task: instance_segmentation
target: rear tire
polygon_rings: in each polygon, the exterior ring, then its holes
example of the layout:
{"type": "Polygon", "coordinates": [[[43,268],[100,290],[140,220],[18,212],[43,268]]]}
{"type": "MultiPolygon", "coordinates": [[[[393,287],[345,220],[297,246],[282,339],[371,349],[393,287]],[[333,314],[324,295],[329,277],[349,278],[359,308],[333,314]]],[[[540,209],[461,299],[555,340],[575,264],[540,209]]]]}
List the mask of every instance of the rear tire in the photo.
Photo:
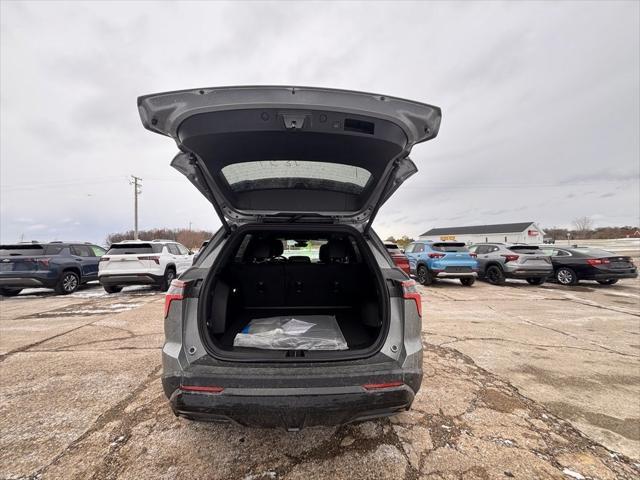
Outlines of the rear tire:
{"type": "Polygon", "coordinates": [[[462,285],[468,287],[472,286],[475,282],[475,278],[473,277],[468,277],[466,278],[461,278],[460,281],[462,285]]]}
{"type": "Polygon", "coordinates": [[[417,270],[417,278],[419,283],[423,285],[431,285],[433,282],[433,277],[431,273],[426,266],[422,265],[420,265],[417,270]]]}
{"type": "Polygon", "coordinates": [[[562,285],[568,285],[566,286],[575,285],[578,283],[578,278],[574,270],[570,268],[566,267],[561,267],[556,271],[555,276],[556,281],[562,285]]]}
{"type": "Polygon", "coordinates": [[[78,288],[80,284],[80,279],[78,274],[72,271],[65,271],[62,275],[55,287],[56,293],[64,295],[74,293],[78,288]]]}
{"type": "Polygon", "coordinates": [[[598,280],[597,282],[602,285],[612,285],[617,283],[618,281],[618,279],[609,279],[605,280],[598,280]]]}
{"type": "Polygon", "coordinates": [[[503,272],[501,268],[496,265],[491,265],[486,270],[485,277],[487,281],[493,285],[497,285],[500,286],[504,285],[506,280],[503,272]]]}
{"type": "Polygon", "coordinates": [[[160,284],[159,285],[159,289],[162,291],[167,291],[171,283],[176,277],[176,270],[171,267],[169,267],[165,272],[164,276],[160,284]]]}
{"type": "Polygon", "coordinates": [[[0,288],[0,296],[4,296],[8,297],[17,296],[22,290],[22,289],[2,288],[0,288]]]}
{"type": "Polygon", "coordinates": [[[544,283],[545,279],[543,278],[527,278],[526,281],[531,285],[540,285],[544,283]]]}
{"type": "Polygon", "coordinates": [[[106,293],[110,294],[117,293],[121,292],[123,288],[122,286],[112,285],[103,285],[103,287],[106,293]]]}

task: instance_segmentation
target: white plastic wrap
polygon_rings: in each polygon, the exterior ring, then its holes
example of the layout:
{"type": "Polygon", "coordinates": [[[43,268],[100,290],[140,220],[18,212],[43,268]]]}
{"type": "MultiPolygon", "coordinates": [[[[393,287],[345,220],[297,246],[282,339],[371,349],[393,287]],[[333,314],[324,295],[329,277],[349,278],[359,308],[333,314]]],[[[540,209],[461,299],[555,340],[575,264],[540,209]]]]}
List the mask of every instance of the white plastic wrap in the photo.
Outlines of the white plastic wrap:
{"type": "Polygon", "coordinates": [[[278,350],[347,350],[348,346],[334,316],[322,315],[300,315],[298,316],[282,316],[258,319],[254,319],[234,338],[234,346],[278,350]]]}

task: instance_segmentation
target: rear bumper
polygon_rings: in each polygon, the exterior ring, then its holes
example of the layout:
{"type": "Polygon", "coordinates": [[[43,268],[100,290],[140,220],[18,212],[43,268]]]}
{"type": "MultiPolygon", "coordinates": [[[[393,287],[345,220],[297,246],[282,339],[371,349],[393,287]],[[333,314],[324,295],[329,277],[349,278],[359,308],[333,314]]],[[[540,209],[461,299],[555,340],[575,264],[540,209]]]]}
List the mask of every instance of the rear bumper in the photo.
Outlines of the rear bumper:
{"type": "Polygon", "coordinates": [[[453,273],[453,272],[440,271],[434,270],[432,272],[435,277],[440,278],[462,278],[477,277],[477,271],[465,272],[457,272],[453,273]]]}
{"type": "MultiPolygon", "coordinates": [[[[388,416],[409,409],[416,393],[407,385],[402,385],[397,387],[368,391],[359,386],[348,387],[273,389],[250,389],[236,388],[226,389],[220,393],[201,393],[183,391],[179,388],[173,391],[169,397],[172,409],[176,415],[204,421],[233,422],[248,426],[296,430],[306,427],[322,425],[339,425],[367,419],[388,416]]],[[[169,378],[162,378],[165,391],[174,382],[169,378]]]]}
{"type": "Polygon", "coordinates": [[[591,275],[581,276],[581,279],[605,280],[616,279],[637,278],[638,276],[637,270],[635,271],[622,273],[614,272],[607,272],[599,273],[591,275]]]}
{"type": "Polygon", "coordinates": [[[549,277],[553,275],[553,269],[537,269],[517,268],[513,269],[515,270],[510,270],[505,271],[505,276],[508,278],[516,278],[520,279],[533,278],[545,278],[549,277]]]}
{"type": "Polygon", "coordinates": [[[110,286],[115,285],[138,285],[142,284],[145,285],[158,284],[162,281],[163,277],[162,275],[156,275],[145,273],[143,274],[114,274],[100,275],[98,279],[101,284],[110,286]]]}

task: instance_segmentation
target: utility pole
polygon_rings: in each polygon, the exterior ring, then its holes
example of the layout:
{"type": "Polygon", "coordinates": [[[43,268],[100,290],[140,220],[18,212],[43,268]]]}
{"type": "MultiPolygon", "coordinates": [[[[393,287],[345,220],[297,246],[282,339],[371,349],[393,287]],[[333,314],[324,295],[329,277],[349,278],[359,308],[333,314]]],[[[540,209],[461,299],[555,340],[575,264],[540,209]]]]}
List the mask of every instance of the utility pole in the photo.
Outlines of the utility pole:
{"type": "Polygon", "coordinates": [[[193,222],[189,221],[189,231],[193,230],[192,229],[192,223],[193,222]]]}
{"type": "Polygon", "coordinates": [[[130,184],[134,186],[134,240],[138,240],[138,197],[142,192],[142,186],[141,184],[142,178],[131,175],[132,180],[130,180],[130,184]]]}

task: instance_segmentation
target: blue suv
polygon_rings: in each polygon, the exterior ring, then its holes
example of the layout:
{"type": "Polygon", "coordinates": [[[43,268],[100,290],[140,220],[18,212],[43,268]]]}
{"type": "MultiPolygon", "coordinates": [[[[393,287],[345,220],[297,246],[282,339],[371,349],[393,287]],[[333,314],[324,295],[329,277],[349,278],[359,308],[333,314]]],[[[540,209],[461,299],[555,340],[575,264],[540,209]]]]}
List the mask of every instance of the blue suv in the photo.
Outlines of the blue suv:
{"type": "Polygon", "coordinates": [[[103,248],[89,243],[67,242],[35,243],[0,245],[0,296],[16,296],[25,288],[53,288],[59,294],[69,294],[75,292],[80,285],[90,281],[98,279],[98,266],[101,256],[106,252],[103,248]]]}
{"type": "Polygon", "coordinates": [[[473,285],[477,276],[478,266],[475,253],[470,252],[464,243],[419,241],[408,245],[405,253],[409,260],[411,275],[415,276],[422,285],[431,285],[436,278],[458,278],[464,287],[473,285]]]}

